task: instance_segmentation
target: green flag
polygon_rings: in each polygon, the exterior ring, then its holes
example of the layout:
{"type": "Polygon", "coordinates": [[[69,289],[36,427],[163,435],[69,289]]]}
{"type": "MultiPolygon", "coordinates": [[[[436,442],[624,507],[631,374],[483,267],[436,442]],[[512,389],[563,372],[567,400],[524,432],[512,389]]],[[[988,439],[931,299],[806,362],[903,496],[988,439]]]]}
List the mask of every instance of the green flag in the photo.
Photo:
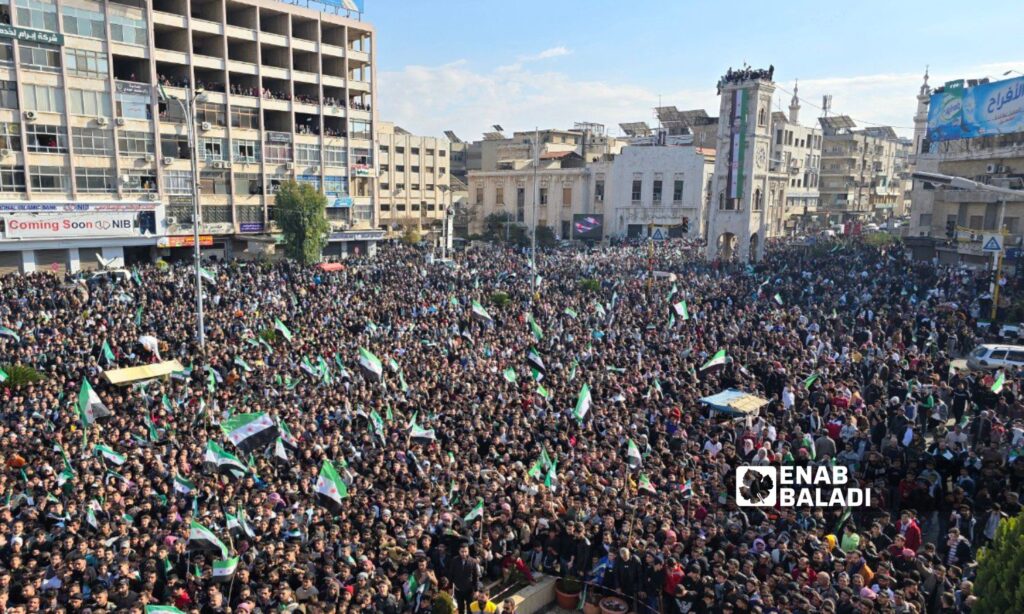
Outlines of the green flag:
{"type": "Polygon", "coordinates": [[[814,383],[819,377],[819,373],[813,373],[803,381],[803,385],[805,389],[810,389],[814,383]]]}
{"type": "Polygon", "coordinates": [[[107,340],[104,340],[102,346],[101,351],[108,365],[115,362],[115,356],[107,340]]]}
{"type": "Polygon", "coordinates": [[[578,399],[574,410],[573,415],[577,420],[582,422],[585,418],[590,409],[592,401],[591,394],[588,384],[584,383],[578,395],[578,399]]]}
{"type": "Polygon", "coordinates": [[[537,385],[537,393],[543,398],[549,401],[552,396],[550,392],[542,385],[539,382],[537,385]]]}
{"type": "Polygon", "coordinates": [[[536,322],[532,313],[527,313],[527,319],[531,332],[536,340],[539,342],[543,337],[542,330],[536,322]]]}
{"type": "Polygon", "coordinates": [[[142,322],[143,306],[139,305],[136,310],[134,322],[137,327],[141,326],[142,322]]]}
{"type": "Polygon", "coordinates": [[[87,379],[83,379],[78,398],[78,408],[80,419],[83,425],[87,427],[93,424],[96,419],[112,415],[111,413],[101,400],[89,383],[87,379]]]}
{"type": "Polygon", "coordinates": [[[683,300],[673,305],[673,307],[675,314],[685,321],[689,319],[689,315],[688,308],[686,301],[683,300]]]}
{"type": "Polygon", "coordinates": [[[510,367],[503,371],[503,375],[506,380],[510,383],[516,383],[517,377],[515,370],[510,367]]]}
{"type": "Polygon", "coordinates": [[[275,318],[274,328],[281,333],[284,338],[288,341],[291,342],[293,338],[291,331],[288,328],[279,318],[275,318]]]}
{"type": "Polygon", "coordinates": [[[1002,390],[1005,384],[1005,374],[1003,370],[1001,370],[997,373],[997,377],[991,387],[991,391],[995,394],[999,394],[1002,390]]]}
{"type": "Polygon", "coordinates": [[[716,352],[705,364],[700,367],[700,371],[719,366],[724,366],[726,362],[726,351],[723,349],[716,352]]]}

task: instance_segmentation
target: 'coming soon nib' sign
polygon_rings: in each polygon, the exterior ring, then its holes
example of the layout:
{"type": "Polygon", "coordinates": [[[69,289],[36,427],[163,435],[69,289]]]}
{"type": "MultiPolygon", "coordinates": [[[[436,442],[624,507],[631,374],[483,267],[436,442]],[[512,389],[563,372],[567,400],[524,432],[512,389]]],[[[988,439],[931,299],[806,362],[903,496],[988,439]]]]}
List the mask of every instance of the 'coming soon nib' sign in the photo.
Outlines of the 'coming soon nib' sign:
{"type": "Polygon", "coordinates": [[[797,467],[793,466],[772,467],[768,466],[742,466],[737,468],[735,494],[737,504],[741,506],[770,507],[790,507],[799,506],[822,507],[858,507],[871,505],[871,489],[850,485],[849,469],[844,466],[797,467]]]}

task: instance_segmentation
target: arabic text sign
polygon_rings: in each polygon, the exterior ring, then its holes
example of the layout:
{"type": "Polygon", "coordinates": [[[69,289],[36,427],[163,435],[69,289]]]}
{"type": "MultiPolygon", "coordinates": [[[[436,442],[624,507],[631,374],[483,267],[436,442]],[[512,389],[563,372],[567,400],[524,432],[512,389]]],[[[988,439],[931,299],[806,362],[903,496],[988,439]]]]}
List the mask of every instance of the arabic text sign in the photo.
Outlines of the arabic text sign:
{"type": "Polygon", "coordinates": [[[135,222],[138,214],[132,212],[120,213],[12,214],[4,216],[6,227],[6,236],[10,238],[33,239],[56,239],[68,237],[86,237],[137,236],[139,232],[135,222]]]}
{"type": "Polygon", "coordinates": [[[928,136],[931,141],[942,141],[1024,131],[1024,76],[1012,79],[965,88],[955,82],[947,85],[942,93],[933,95],[930,101],[928,123],[928,136]]]}
{"type": "Polygon", "coordinates": [[[46,31],[22,28],[16,27],[9,24],[0,24],[0,37],[13,38],[24,42],[28,42],[50,44],[61,46],[64,44],[64,38],[62,34],[46,31]]]}

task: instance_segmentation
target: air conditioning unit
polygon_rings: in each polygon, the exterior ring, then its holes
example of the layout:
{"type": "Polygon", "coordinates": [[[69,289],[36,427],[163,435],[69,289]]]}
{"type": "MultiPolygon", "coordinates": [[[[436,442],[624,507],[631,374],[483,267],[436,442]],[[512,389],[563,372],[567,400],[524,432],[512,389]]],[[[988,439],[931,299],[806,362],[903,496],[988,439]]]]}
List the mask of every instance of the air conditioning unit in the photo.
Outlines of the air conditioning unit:
{"type": "Polygon", "coordinates": [[[155,161],[155,155],[153,154],[148,154],[145,156],[145,160],[147,163],[151,163],[155,161]]]}
{"type": "Polygon", "coordinates": [[[177,223],[177,218],[174,216],[166,216],[165,219],[165,224],[168,225],[176,225],[177,223]]]}
{"type": "Polygon", "coordinates": [[[7,157],[12,155],[13,153],[14,152],[10,149],[4,149],[0,150],[0,157],[7,157]]]}
{"type": "Polygon", "coordinates": [[[38,115],[35,111],[25,111],[24,114],[25,119],[31,121],[37,119],[38,115]]]}
{"type": "Polygon", "coordinates": [[[986,172],[990,174],[997,173],[1000,165],[996,164],[991,164],[991,163],[986,165],[986,172]]]}
{"type": "Polygon", "coordinates": [[[103,127],[107,126],[109,122],[107,118],[105,117],[97,117],[95,121],[97,126],[103,127]]]}
{"type": "Polygon", "coordinates": [[[201,130],[204,131],[208,131],[212,129],[212,124],[209,122],[202,122],[200,126],[201,130]]]}
{"type": "Polygon", "coordinates": [[[166,166],[168,166],[172,164],[175,160],[175,158],[171,157],[164,157],[162,160],[162,164],[166,166]]]}
{"type": "Polygon", "coordinates": [[[309,167],[309,172],[314,173],[319,173],[320,171],[320,167],[318,166],[313,166],[309,167]]]}
{"type": "Polygon", "coordinates": [[[123,118],[117,118],[116,121],[116,125],[119,126],[125,126],[127,121],[123,118]]]}
{"type": "Polygon", "coordinates": [[[287,170],[294,170],[294,163],[293,163],[290,162],[285,165],[287,170]]]}
{"type": "Polygon", "coordinates": [[[159,196],[155,193],[148,193],[145,195],[145,199],[153,201],[158,200],[159,196]]]}
{"type": "Polygon", "coordinates": [[[220,161],[214,161],[212,164],[213,168],[218,169],[223,169],[224,167],[224,162],[220,161]]]}
{"type": "Polygon", "coordinates": [[[227,169],[231,169],[233,164],[229,161],[224,161],[222,164],[222,168],[227,169]]]}

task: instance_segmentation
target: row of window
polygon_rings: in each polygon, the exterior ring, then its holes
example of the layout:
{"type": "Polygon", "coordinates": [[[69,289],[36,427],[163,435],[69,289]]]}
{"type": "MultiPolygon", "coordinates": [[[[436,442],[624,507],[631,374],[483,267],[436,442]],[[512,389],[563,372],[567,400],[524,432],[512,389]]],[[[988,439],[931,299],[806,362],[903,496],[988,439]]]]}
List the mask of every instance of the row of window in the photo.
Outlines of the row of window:
{"type": "MultiPolygon", "coordinates": [[[[413,202],[410,206],[410,211],[417,212],[422,210],[429,211],[436,211],[441,210],[433,203],[428,203],[424,201],[418,204],[413,202]]],[[[392,207],[389,203],[382,203],[379,209],[383,212],[387,212],[391,211],[392,207]]],[[[406,204],[402,203],[397,203],[394,207],[396,211],[401,212],[406,211],[406,204]]]]}
{"type": "MultiPolygon", "coordinates": [[[[434,168],[426,167],[426,171],[431,173],[435,172],[442,175],[446,173],[446,167],[438,167],[434,168]]],[[[407,171],[405,165],[395,165],[394,169],[396,173],[403,173],[407,171]]],[[[418,165],[411,165],[408,170],[412,173],[419,173],[422,168],[418,165]]],[[[380,166],[380,172],[385,173],[390,172],[390,165],[382,163],[380,166]]]]}
{"type": "MultiPolygon", "coordinates": [[[[643,187],[643,179],[633,179],[631,189],[631,199],[634,203],[642,201],[643,187]]],[[[675,179],[673,185],[672,203],[681,203],[683,199],[683,195],[684,181],[680,179],[675,179]]],[[[653,180],[653,205],[660,205],[663,201],[663,180],[653,180]]]]}
{"type": "MultiPolygon", "coordinates": [[[[406,147],[402,146],[396,146],[395,151],[396,155],[404,155],[406,147]]],[[[410,155],[420,155],[420,147],[410,147],[410,155]]],[[[428,156],[434,155],[435,151],[433,148],[424,148],[424,154],[428,156]]],[[[382,153],[390,153],[390,146],[381,144],[380,149],[382,153]]],[[[447,150],[439,149],[436,153],[441,157],[447,157],[447,150]]]]}
{"type": "MultiPolygon", "coordinates": [[[[115,41],[143,46],[147,44],[147,25],[143,10],[126,7],[122,7],[111,4],[107,7],[110,24],[110,38],[115,41]]],[[[101,39],[106,38],[103,12],[93,5],[68,2],[62,5],[61,14],[65,33],[86,37],[101,39]]],[[[55,3],[38,0],[19,0],[16,11],[17,25],[28,28],[57,32],[57,8],[55,3]]]]}

